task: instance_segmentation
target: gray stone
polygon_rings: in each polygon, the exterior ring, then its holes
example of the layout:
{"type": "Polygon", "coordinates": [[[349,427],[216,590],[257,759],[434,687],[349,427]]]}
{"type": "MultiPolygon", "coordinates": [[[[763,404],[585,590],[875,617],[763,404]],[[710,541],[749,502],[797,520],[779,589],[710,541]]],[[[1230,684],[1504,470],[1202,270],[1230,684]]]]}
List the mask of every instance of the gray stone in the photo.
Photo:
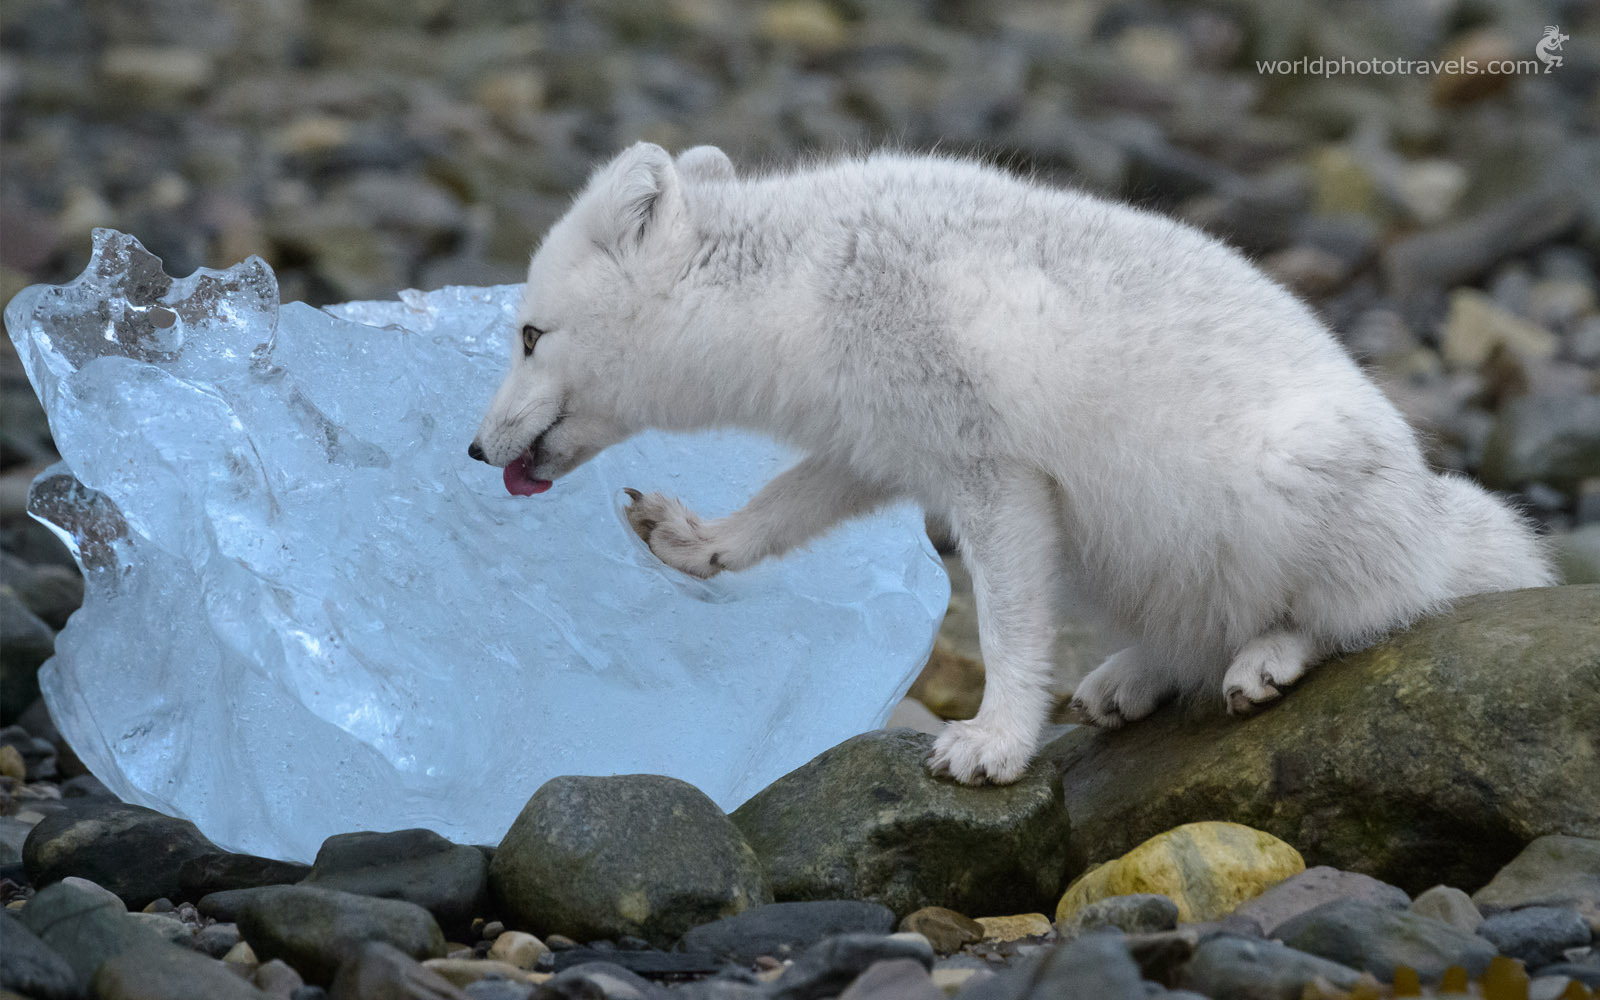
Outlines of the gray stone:
{"type": "Polygon", "coordinates": [[[829,938],[808,949],[799,959],[795,960],[771,986],[769,993],[771,1000],[816,1000],[837,995],[876,962],[910,958],[926,969],[933,967],[934,953],[929,943],[919,935],[909,934],[889,935],[847,934],[829,938]]]}
{"type": "Polygon", "coordinates": [[[158,898],[183,898],[180,867],[193,858],[224,852],[202,835],[192,822],[169,817],[140,806],[80,798],[68,809],[46,817],[30,833],[24,846],[23,861],[29,880],[38,887],[72,875],[92,880],[120,897],[130,908],[139,909],[158,898]]]}
{"type": "Polygon", "coordinates": [[[1279,942],[1225,935],[1213,938],[1199,945],[1193,959],[1179,972],[1178,985],[1207,996],[1229,1000],[1299,1000],[1306,985],[1319,978],[1340,989],[1349,990],[1360,978],[1360,973],[1350,967],[1290,948],[1279,942]]]}
{"type": "Polygon", "coordinates": [[[1593,838],[1556,835],[1543,836],[1533,840],[1513,859],[1496,873],[1490,882],[1472,896],[1473,902],[1485,913],[1528,906],[1553,906],[1574,909],[1586,916],[1593,926],[1600,924],[1600,834],[1593,838]]]}
{"type": "Polygon", "coordinates": [[[84,994],[78,975],[67,961],[37,937],[10,913],[0,913],[0,989],[43,1000],[79,1000],[84,994]]]}
{"type": "Polygon", "coordinates": [[[31,612],[8,585],[0,585],[0,724],[8,723],[40,695],[36,675],[39,666],[53,654],[55,633],[47,624],[31,612]]]}
{"type": "Polygon", "coordinates": [[[1548,484],[1571,496],[1582,481],[1600,476],[1600,394],[1570,396],[1545,395],[1520,397],[1505,405],[1485,446],[1480,474],[1485,483],[1499,489],[1514,489],[1534,482],[1548,484]]]}
{"type": "Polygon", "coordinates": [[[34,824],[11,816],[0,816],[0,866],[21,862],[23,846],[34,824]]]}
{"type": "Polygon", "coordinates": [[[904,730],[870,732],[846,741],[771,784],[735,811],[732,817],[761,858],[778,899],[860,898],[882,903],[902,917],[925,906],[942,906],[964,913],[1007,913],[1052,910],[1067,876],[1070,827],[1052,765],[1039,760],[1016,784],[1000,787],[969,787],[931,776],[924,765],[934,738],[904,730]]]}
{"type": "Polygon", "coordinates": [[[502,979],[483,979],[467,984],[462,991],[469,1000],[530,1000],[535,995],[536,987],[531,984],[502,979]]]}
{"type": "Polygon", "coordinates": [[[944,992],[932,982],[927,967],[915,959],[904,958],[876,962],[854,980],[839,996],[839,1000],[946,1000],[944,992]]]}
{"type": "Polygon", "coordinates": [[[198,929],[193,935],[193,948],[214,958],[221,959],[235,946],[241,941],[241,935],[235,923],[216,923],[198,929]]]}
{"type": "Polygon", "coordinates": [[[657,946],[668,946],[691,927],[772,901],[758,858],[727,816],[702,792],[683,781],[658,775],[626,775],[609,777],[559,777],[546,782],[530,799],[498,847],[489,869],[492,888],[511,918],[535,933],[561,932],[584,940],[638,935],[657,946]]]}
{"type": "Polygon", "coordinates": [[[1459,222],[1425,231],[1390,244],[1382,253],[1382,267],[1390,287],[1402,294],[1449,287],[1468,280],[1490,269],[1497,262],[1546,241],[1572,224],[1582,200],[1566,190],[1529,190],[1459,222]]]}
{"type": "Polygon", "coordinates": [[[535,1000],[661,1000],[668,995],[666,991],[622,967],[603,962],[592,962],[562,971],[539,986],[534,995],[535,1000]]]}
{"type": "Polygon", "coordinates": [[[1584,947],[1590,943],[1591,933],[1588,921],[1576,911],[1552,907],[1535,906],[1490,915],[1477,930],[1477,934],[1490,942],[1500,953],[1524,962],[1529,969],[1537,969],[1562,961],[1567,949],[1584,947]]]}
{"type": "Polygon", "coordinates": [[[127,919],[126,908],[117,899],[66,884],[57,884],[41,890],[21,911],[22,924],[70,965],[80,983],[88,984],[102,961],[124,951],[169,947],[161,937],[127,919]]]}
{"type": "Polygon", "coordinates": [[[1109,927],[1131,934],[1147,934],[1171,930],[1177,927],[1179,911],[1176,903],[1167,896],[1158,894],[1128,894],[1105,898],[1089,904],[1077,912],[1070,921],[1056,929],[1065,937],[1074,937],[1082,933],[1109,927]]]}
{"type": "Polygon", "coordinates": [[[310,872],[309,866],[299,863],[221,851],[217,851],[186,860],[179,869],[180,898],[194,900],[225,891],[299,882],[310,872]]]}
{"type": "Polygon", "coordinates": [[[447,936],[465,940],[473,919],[488,914],[488,859],[474,847],[457,845],[429,830],[414,829],[385,833],[358,832],[332,836],[323,843],[303,884],[375,897],[407,900],[432,912],[447,936]]]}
{"type": "Polygon", "coordinates": [[[1482,923],[1484,918],[1467,894],[1462,890],[1452,887],[1440,885],[1429,889],[1418,896],[1409,906],[1411,912],[1442,921],[1465,931],[1475,932],[1482,923]]]}
{"type": "Polygon", "coordinates": [[[281,958],[301,973],[310,984],[332,983],[341,962],[359,947],[372,941],[387,944],[417,960],[444,956],[444,938],[434,918],[422,907],[403,901],[374,898],[309,886],[274,886],[235,892],[248,895],[238,909],[237,923],[243,937],[262,961],[281,958]]]}
{"type": "Polygon", "coordinates": [[[1404,909],[1410,904],[1410,897],[1400,888],[1359,873],[1342,871],[1326,866],[1316,866],[1294,875],[1270,888],[1261,895],[1244,903],[1234,911],[1235,915],[1255,919],[1267,937],[1273,937],[1277,928],[1289,919],[1335,899],[1355,899],[1390,909],[1404,909]]]}
{"type": "Polygon", "coordinates": [[[1279,703],[1248,719],[1194,714],[1174,705],[1121,730],[1074,729],[1041,750],[1041,759],[1059,762],[1075,852],[1092,861],[1118,857],[1157,834],[1197,820],[1226,820],[1260,829],[1296,846],[1308,863],[1364,873],[1414,893],[1436,884],[1480,886],[1534,836],[1556,832],[1600,838],[1600,786],[1591,773],[1600,745],[1600,586],[1587,585],[1474,596],[1369,649],[1316,666],[1279,703]],[[1515,746],[1481,738],[1487,732],[1517,733],[1515,746]]]}
{"type": "Polygon", "coordinates": [[[1435,981],[1450,965],[1462,965],[1473,977],[1482,973],[1496,952],[1485,940],[1445,923],[1405,911],[1398,911],[1356,900],[1336,900],[1292,919],[1279,928],[1277,935],[1285,945],[1360,970],[1371,972],[1383,982],[1392,982],[1397,967],[1412,967],[1424,981],[1435,981]]]}
{"type": "Polygon", "coordinates": [[[258,989],[231,971],[222,963],[190,950],[170,945],[154,949],[131,949],[110,957],[100,965],[93,978],[91,988],[96,1000],[270,1000],[270,995],[258,989]]]}
{"type": "Polygon", "coordinates": [[[389,944],[378,941],[369,941],[356,946],[341,964],[329,990],[330,1000],[465,1000],[466,994],[440,975],[422,965],[411,956],[389,944]]]}
{"type": "Polygon", "coordinates": [[[80,572],[57,565],[29,565],[6,553],[0,558],[3,562],[5,584],[10,586],[24,605],[50,628],[56,630],[63,628],[69,616],[82,605],[84,594],[84,582],[80,572]]]}
{"type": "Polygon", "coordinates": [[[161,937],[169,943],[187,948],[193,947],[195,939],[195,929],[183,921],[174,913],[153,913],[137,912],[127,914],[126,919],[161,937]]]}
{"type": "Polygon", "coordinates": [[[1137,966],[1129,955],[1122,937],[1112,931],[1088,934],[1015,962],[997,975],[972,982],[959,993],[960,1000],[1126,1000],[1142,1000],[1148,995],[1137,966]]]}
{"type": "Polygon", "coordinates": [[[847,933],[888,934],[895,929],[894,913],[881,905],[853,900],[826,900],[767,904],[727,918],[693,928],[684,934],[678,947],[681,951],[702,952],[745,966],[764,954],[780,959],[791,958],[827,937],[847,933]]]}

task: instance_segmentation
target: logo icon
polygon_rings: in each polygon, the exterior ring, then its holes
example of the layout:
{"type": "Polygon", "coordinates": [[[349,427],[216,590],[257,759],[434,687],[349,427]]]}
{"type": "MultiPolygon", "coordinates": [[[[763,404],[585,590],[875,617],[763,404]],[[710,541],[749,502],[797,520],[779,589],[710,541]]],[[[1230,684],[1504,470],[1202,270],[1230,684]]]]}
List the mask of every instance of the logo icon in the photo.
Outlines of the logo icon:
{"type": "Polygon", "coordinates": [[[1536,45],[1535,50],[1537,56],[1545,65],[1544,73],[1548,74],[1555,68],[1563,65],[1563,57],[1559,53],[1565,41],[1569,40],[1570,36],[1560,32],[1559,26],[1545,26],[1544,35],[1536,45]]]}

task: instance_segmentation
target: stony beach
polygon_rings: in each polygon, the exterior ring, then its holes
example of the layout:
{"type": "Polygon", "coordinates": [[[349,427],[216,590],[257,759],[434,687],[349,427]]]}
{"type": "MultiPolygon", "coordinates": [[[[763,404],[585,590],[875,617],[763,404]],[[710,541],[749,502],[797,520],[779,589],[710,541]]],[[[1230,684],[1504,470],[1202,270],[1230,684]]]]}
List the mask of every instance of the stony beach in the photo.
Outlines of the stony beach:
{"type": "MultiPolygon", "coordinates": [[[[1600,14],[1592,5],[1438,0],[1294,7],[1253,0],[1218,5],[864,0],[509,2],[418,0],[143,0],[136,4],[14,0],[0,25],[0,297],[80,273],[97,225],[133,232],[178,275],[260,254],[281,277],[283,297],[322,304],[450,284],[511,283],[592,164],[633,140],[722,146],[742,168],[888,145],[971,155],[1180,217],[1241,248],[1315,306],[1424,433],[1432,460],[1514,497],[1548,534],[1568,587],[1479,598],[1313,674],[1277,707],[1245,721],[1170,711],[1116,733],[1063,725],[1022,782],[968,790],[925,775],[926,735],[903,728],[864,734],[825,753],[726,814],[692,786],[656,775],[556,779],[538,790],[498,844],[455,844],[425,830],[346,833],[327,840],[311,865],[224,851],[188,822],[115,800],[58,735],[34,677],[84,593],[71,556],[24,508],[29,481],[57,455],[10,341],[0,342],[0,921],[0,998],[366,998],[818,1000],[1461,997],[1550,1000],[1600,996],[1600,183],[1600,14]],[[1299,60],[1451,60],[1524,60],[1519,72],[1318,72],[1299,60]],[[1549,25],[1566,32],[1562,65],[1544,73],[1534,48],[1549,25]]],[[[968,591],[959,586],[932,662],[897,719],[924,729],[973,713],[983,683],[968,591]]],[[[1062,696],[1102,652],[1092,630],[1065,622],[1059,646],[1062,696]]]]}

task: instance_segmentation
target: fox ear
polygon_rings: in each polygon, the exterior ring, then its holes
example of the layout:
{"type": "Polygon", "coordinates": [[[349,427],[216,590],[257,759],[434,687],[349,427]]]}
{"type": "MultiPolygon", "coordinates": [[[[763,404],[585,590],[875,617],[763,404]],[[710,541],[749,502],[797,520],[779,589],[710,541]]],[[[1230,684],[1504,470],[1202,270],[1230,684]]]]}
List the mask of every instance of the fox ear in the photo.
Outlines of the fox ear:
{"type": "Polygon", "coordinates": [[[597,197],[591,222],[596,240],[615,249],[631,249],[641,244],[649,233],[671,221],[681,209],[679,178],[669,155],[658,145],[640,142],[628,148],[597,174],[591,183],[591,191],[597,197]]]}
{"type": "Polygon", "coordinates": [[[676,169],[682,177],[700,181],[732,181],[735,177],[734,168],[730,160],[724,152],[715,146],[704,145],[691,148],[679,154],[675,162],[676,169]]]}

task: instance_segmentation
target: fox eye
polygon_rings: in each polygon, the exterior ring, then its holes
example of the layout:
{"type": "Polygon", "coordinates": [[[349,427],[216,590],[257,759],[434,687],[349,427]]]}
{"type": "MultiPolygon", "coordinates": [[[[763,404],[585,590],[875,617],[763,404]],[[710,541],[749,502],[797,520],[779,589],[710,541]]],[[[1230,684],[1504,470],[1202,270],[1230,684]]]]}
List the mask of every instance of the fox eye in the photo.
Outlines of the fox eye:
{"type": "Polygon", "coordinates": [[[544,332],[531,324],[523,325],[521,332],[522,343],[524,350],[524,356],[530,356],[540,335],[544,332]]]}

